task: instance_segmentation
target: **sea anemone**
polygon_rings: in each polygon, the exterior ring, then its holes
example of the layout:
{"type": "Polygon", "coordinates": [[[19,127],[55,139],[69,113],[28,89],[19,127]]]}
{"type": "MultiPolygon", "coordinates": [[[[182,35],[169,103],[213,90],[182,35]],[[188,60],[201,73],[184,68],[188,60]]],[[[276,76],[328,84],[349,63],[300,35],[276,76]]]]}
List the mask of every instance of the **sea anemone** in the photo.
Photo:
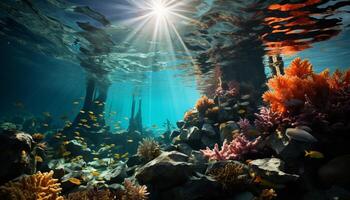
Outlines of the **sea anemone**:
{"type": "Polygon", "coordinates": [[[124,185],[124,189],[118,192],[117,195],[117,199],[124,200],[147,200],[148,198],[149,193],[147,191],[147,186],[141,185],[143,186],[134,184],[129,180],[125,179],[123,185],[124,185]]]}
{"type": "Polygon", "coordinates": [[[229,143],[225,139],[222,146],[220,151],[217,143],[214,145],[214,149],[212,150],[207,147],[205,150],[201,150],[201,151],[205,157],[209,158],[209,160],[224,160],[237,159],[241,159],[243,155],[247,154],[248,153],[256,151],[256,149],[257,145],[260,140],[260,136],[253,141],[249,141],[244,135],[241,134],[237,136],[229,143]]]}
{"type": "Polygon", "coordinates": [[[204,95],[205,96],[200,97],[197,101],[195,105],[195,107],[200,113],[204,113],[207,109],[213,107],[215,104],[213,99],[209,99],[208,97],[204,95]]]}
{"type": "Polygon", "coordinates": [[[43,173],[39,172],[33,175],[23,177],[17,181],[11,181],[0,187],[0,199],[17,200],[63,200],[63,197],[59,195],[62,189],[61,190],[60,184],[57,179],[52,179],[53,171],[43,173]]]}
{"type": "Polygon", "coordinates": [[[141,157],[143,160],[147,162],[155,158],[160,155],[161,152],[159,144],[154,139],[150,138],[144,138],[139,144],[137,151],[137,155],[141,157]]]}

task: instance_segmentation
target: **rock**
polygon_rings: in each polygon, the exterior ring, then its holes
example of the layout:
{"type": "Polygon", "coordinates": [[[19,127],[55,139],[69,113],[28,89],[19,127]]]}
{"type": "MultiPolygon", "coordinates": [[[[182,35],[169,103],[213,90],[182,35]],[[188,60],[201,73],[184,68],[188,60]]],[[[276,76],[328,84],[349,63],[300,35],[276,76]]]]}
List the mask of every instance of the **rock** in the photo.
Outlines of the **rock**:
{"type": "Polygon", "coordinates": [[[194,127],[190,127],[189,132],[187,136],[187,140],[190,141],[196,141],[200,140],[201,136],[201,132],[200,131],[197,127],[193,126],[194,127]]]}
{"type": "Polygon", "coordinates": [[[101,176],[105,178],[108,182],[109,183],[122,183],[127,176],[127,167],[126,163],[119,161],[121,162],[118,162],[117,166],[112,169],[109,169],[100,174],[102,175],[101,176]]]}
{"type": "Polygon", "coordinates": [[[204,156],[202,152],[193,150],[190,155],[190,157],[189,162],[193,164],[193,167],[197,173],[198,172],[204,174],[207,168],[207,160],[204,156]]]}
{"type": "Polygon", "coordinates": [[[0,142],[1,140],[0,150],[1,154],[0,155],[0,184],[1,184],[17,177],[23,174],[33,174],[36,169],[36,162],[32,153],[33,149],[34,141],[30,135],[23,132],[19,132],[12,130],[7,130],[0,133],[0,142]]]}
{"type": "Polygon", "coordinates": [[[187,162],[189,158],[187,155],[174,151],[169,152],[164,152],[159,156],[146,164],[137,170],[135,174],[136,178],[140,184],[152,185],[154,187],[158,189],[165,189],[180,185],[186,182],[189,178],[192,173],[193,173],[192,164],[187,162]]]}
{"type": "Polygon", "coordinates": [[[251,161],[249,164],[257,173],[260,176],[275,183],[279,184],[283,184],[288,182],[297,180],[300,176],[293,174],[289,174],[282,171],[284,167],[284,162],[281,160],[277,158],[266,158],[264,159],[259,159],[251,161]]]}
{"type": "Polygon", "coordinates": [[[202,132],[211,137],[217,136],[216,135],[216,133],[213,127],[211,127],[213,126],[207,123],[206,123],[204,124],[203,124],[202,128],[202,132]]]}
{"type": "Polygon", "coordinates": [[[161,197],[160,199],[165,200],[204,200],[223,199],[224,193],[222,188],[220,184],[210,177],[201,175],[203,176],[197,177],[192,177],[183,185],[173,188],[173,189],[162,192],[161,197]]]}
{"type": "Polygon", "coordinates": [[[172,139],[176,137],[182,133],[178,130],[173,130],[170,135],[171,140],[172,139]]]}
{"type": "Polygon", "coordinates": [[[176,124],[179,129],[183,128],[184,124],[185,126],[185,121],[181,120],[180,120],[176,122],[176,124]]]}
{"type": "Polygon", "coordinates": [[[323,184],[330,185],[349,186],[350,184],[350,155],[343,155],[345,156],[340,156],[333,159],[323,166],[318,170],[318,175],[320,180],[323,184]]]}
{"type": "Polygon", "coordinates": [[[134,156],[130,156],[126,162],[126,165],[129,167],[133,167],[133,166],[142,164],[142,161],[138,155],[132,155],[134,156]]]}
{"type": "Polygon", "coordinates": [[[216,169],[225,167],[226,165],[231,163],[236,165],[243,166],[244,172],[247,174],[249,174],[249,166],[245,164],[238,161],[230,160],[225,160],[223,161],[219,161],[210,163],[208,166],[205,174],[209,174],[210,172],[211,171],[216,169]]]}
{"type": "Polygon", "coordinates": [[[230,141],[230,140],[234,139],[232,137],[233,134],[231,133],[236,130],[239,130],[239,126],[233,121],[227,121],[229,122],[221,123],[219,127],[220,131],[220,139],[222,143],[225,139],[230,141]]]}
{"type": "Polygon", "coordinates": [[[215,143],[217,143],[217,140],[215,139],[210,138],[206,136],[204,136],[201,138],[201,142],[203,145],[203,147],[207,147],[212,148],[214,147],[215,143]]]}
{"type": "Polygon", "coordinates": [[[274,134],[270,136],[269,137],[267,141],[268,142],[270,147],[279,155],[282,157],[284,161],[289,162],[293,162],[300,157],[301,154],[304,154],[305,149],[309,149],[310,143],[301,142],[296,140],[288,140],[288,138],[280,138],[275,134],[274,134]]]}
{"type": "MultiPolygon", "coordinates": [[[[88,161],[90,161],[92,160],[94,156],[93,157],[91,149],[83,146],[85,145],[76,140],[70,140],[68,144],[65,146],[67,151],[71,152],[71,155],[74,156],[83,156],[84,159],[88,161]]],[[[102,153],[104,150],[105,149],[100,149],[102,150],[98,150],[102,153]]],[[[107,152],[106,150],[105,152],[107,152]]]]}
{"type": "Polygon", "coordinates": [[[190,155],[193,149],[192,150],[191,146],[185,143],[180,143],[177,145],[177,149],[178,151],[187,155],[190,155]]]}
{"type": "Polygon", "coordinates": [[[286,133],[287,136],[291,139],[303,142],[308,142],[310,143],[317,142],[317,139],[314,137],[308,132],[303,129],[297,128],[287,128],[286,133]]]}

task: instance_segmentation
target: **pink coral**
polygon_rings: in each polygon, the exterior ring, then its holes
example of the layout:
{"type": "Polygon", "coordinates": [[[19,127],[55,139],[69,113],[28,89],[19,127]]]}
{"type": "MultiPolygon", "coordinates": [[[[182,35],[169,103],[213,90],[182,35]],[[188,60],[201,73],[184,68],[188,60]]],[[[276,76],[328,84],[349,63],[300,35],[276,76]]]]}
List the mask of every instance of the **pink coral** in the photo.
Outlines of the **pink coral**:
{"type": "Polygon", "coordinates": [[[218,96],[223,96],[232,97],[236,96],[239,92],[239,88],[238,83],[237,83],[233,81],[229,81],[228,83],[223,83],[220,78],[218,87],[215,92],[215,95],[218,96]]]}
{"type": "Polygon", "coordinates": [[[244,118],[245,119],[240,118],[240,119],[237,123],[239,126],[242,132],[243,133],[247,133],[248,129],[251,127],[250,122],[248,119],[244,118]]]}
{"type": "Polygon", "coordinates": [[[209,160],[222,160],[239,159],[245,154],[256,151],[256,149],[257,145],[260,140],[260,137],[259,137],[253,141],[249,141],[244,135],[241,134],[237,136],[229,143],[225,139],[222,146],[220,151],[218,145],[219,144],[215,144],[214,149],[212,150],[207,147],[205,150],[201,150],[204,156],[209,158],[209,160]]]}
{"type": "Polygon", "coordinates": [[[279,113],[272,111],[270,108],[264,107],[259,108],[260,112],[255,114],[256,118],[254,122],[255,126],[261,131],[264,133],[269,133],[270,131],[274,131],[277,127],[282,121],[283,117],[279,113]]]}

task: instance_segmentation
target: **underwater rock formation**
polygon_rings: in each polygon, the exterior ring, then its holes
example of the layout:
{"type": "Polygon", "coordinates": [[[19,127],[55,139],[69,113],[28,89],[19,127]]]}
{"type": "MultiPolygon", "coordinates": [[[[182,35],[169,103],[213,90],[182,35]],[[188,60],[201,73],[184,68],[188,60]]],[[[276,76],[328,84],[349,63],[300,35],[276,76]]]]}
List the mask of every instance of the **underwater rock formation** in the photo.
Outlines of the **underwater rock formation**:
{"type": "Polygon", "coordinates": [[[138,110],[135,116],[135,98],[133,95],[132,102],[131,115],[129,119],[129,123],[128,132],[135,132],[135,131],[140,133],[141,135],[143,131],[142,122],[142,101],[143,100],[139,99],[138,106],[138,110]]]}
{"type": "Polygon", "coordinates": [[[0,155],[1,168],[0,173],[0,184],[4,183],[23,174],[33,174],[36,169],[36,162],[34,156],[36,156],[31,153],[34,149],[34,142],[32,137],[28,134],[21,132],[10,130],[12,131],[4,131],[0,133],[0,140],[2,144],[0,146],[0,152],[2,152],[0,155]]]}

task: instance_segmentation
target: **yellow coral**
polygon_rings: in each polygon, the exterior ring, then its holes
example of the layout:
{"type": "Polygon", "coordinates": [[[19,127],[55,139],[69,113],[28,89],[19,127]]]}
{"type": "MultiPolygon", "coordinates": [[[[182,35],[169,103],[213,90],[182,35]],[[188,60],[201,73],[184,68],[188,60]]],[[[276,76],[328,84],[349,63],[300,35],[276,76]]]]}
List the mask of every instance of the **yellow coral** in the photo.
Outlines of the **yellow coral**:
{"type": "Polygon", "coordinates": [[[161,152],[159,144],[154,140],[150,138],[144,138],[139,144],[137,151],[137,155],[138,155],[144,160],[148,162],[149,161],[155,158],[160,155],[161,152]]]}
{"type": "Polygon", "coordinates": [[[195,107],[198,111],[202,113],[206,111],[207,109],[211,107],[215,104],[213,99],[209,99],[208,97],[204,95],[205,96],[200,97],[197,101],[195,105],[195,107]]]}
{"type": "Polygon", "coordinates": [[[61,191],[60,184],[57,179],[52,179],[53,171],[43,173],[39,172],[33,175],[23,177],[17,181],[11,181],[0,187],[0,199],[17,200],[63,200],[63,197],[59,195],[61,191]]]}

